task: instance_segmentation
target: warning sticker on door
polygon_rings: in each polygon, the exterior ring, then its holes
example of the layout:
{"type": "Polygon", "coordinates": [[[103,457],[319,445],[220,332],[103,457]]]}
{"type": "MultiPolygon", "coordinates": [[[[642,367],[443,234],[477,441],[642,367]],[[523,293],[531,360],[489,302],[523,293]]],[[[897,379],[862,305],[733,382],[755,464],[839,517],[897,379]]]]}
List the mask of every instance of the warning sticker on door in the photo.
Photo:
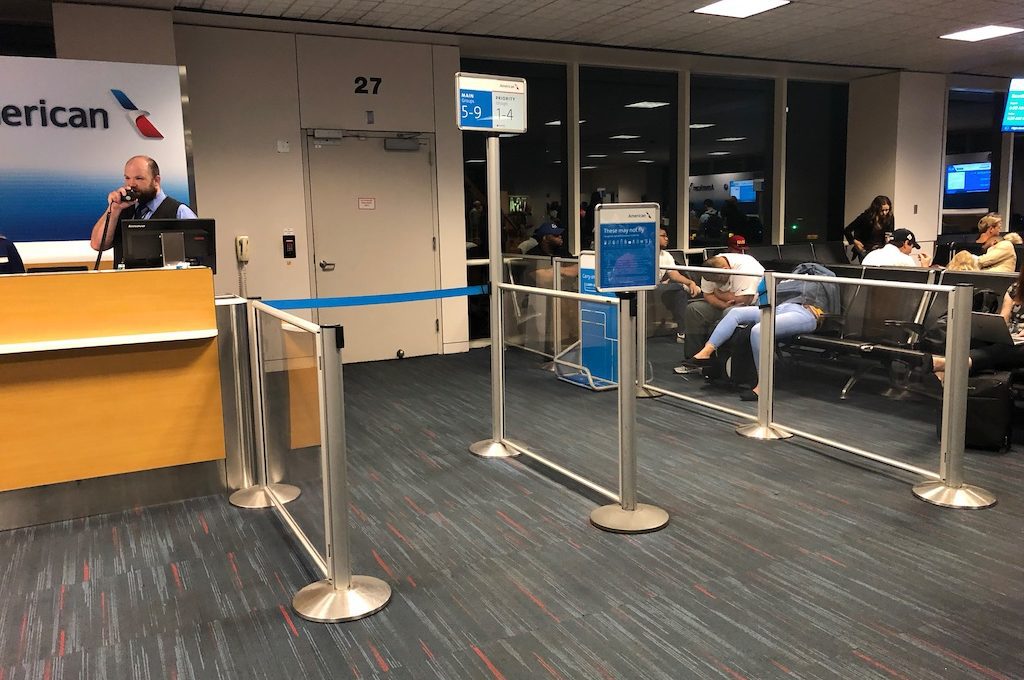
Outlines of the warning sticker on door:
{"type": "Polygon", "coordinates": [[[358,209],[363,210],[376,210],[376,201],[375,197],[360,197],[357,199],[358,203],[358,209]]]}

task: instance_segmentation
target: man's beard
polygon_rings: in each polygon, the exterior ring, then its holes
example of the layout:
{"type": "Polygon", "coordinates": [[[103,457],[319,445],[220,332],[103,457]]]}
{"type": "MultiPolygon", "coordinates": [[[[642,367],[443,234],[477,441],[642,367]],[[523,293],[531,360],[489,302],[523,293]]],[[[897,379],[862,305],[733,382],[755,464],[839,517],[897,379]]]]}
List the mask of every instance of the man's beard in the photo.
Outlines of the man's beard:
{"type": "Polygon", "coordinates": [[[147,204],[155,198],[157,194],[157,188],[152,188],[144,191],[138,189],[139,200],[139,204],[147,204]]]}

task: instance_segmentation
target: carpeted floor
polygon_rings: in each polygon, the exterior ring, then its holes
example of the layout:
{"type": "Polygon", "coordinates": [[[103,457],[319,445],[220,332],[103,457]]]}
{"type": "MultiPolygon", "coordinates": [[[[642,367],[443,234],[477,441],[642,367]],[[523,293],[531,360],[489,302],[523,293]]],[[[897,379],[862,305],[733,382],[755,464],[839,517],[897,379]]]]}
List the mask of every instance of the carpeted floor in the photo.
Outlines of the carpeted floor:
{"type": "MultiPolygon", "coordinates": [[[[984,511],[949,511],[917,501],[909,491],[913,478],[804,441],[757,442],[733,434],[733,419],[663,398],[638,403],[640,497],[669,511],[672,521],[663,531],[635,537],[603,533],[588,524],[589,511],[605,501],[524,461],[480,460],[467,453],[467,445],[491,432],[487,349],[467,354],[345,367],[353,571],[386,579],[395,590],[390,606],[370,618],[337,626],[304,622],[289,608],[293,593],[316,578],[272,511],[234,509],[220,496],[0,533],[0,680],[79,678],[139,679],[158,678],[641,678],[1024,678],[1024,469],[1020,446],[1007,455],[969,453],[966,479],[998,494],[999,505],[984,511]]],[[[615,392],[596,394],[555,380],[531,354],[508,352],[508,435],[601,484],[617,489],[615,392]]],[[[867,382],[844,403],[836,399],[841,377],[795,367],[780,370],[777,419],[935,470],[934,404],[882,399],[879,384],[867,382]]],[[[727,390],[670,374],[680,347],[656,338],[650,346],[656,382],[754,412],[727,390]]],[[[314,517],[320,505],[316,484],[306,480],[297,516],[314,517]]]]}

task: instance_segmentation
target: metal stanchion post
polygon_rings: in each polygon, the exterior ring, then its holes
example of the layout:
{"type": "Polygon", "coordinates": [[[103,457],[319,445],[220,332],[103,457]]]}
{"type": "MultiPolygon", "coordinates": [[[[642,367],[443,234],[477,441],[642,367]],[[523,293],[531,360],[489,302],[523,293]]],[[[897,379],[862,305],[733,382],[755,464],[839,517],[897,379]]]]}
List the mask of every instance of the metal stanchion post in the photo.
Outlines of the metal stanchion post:
{"type": "Polygon", "coordinates": [[[619,373],[618,406],[620,485],[620,503],[599,507],[592,512],[590,518],[592,524],[603,530],[619,533],[642,533],[656,531],[667,525],[670,517],[666,511],[658,507],[637,502],[637,481],[635,391],[632,387],[636,383],[637,297],[632,293],[620,294],[618,323],[619,337],[618,369],[619,373]]]}
{"type": "Polygon", "coordinates": [[[646,386],[647,380],[647,291],[640,290],[637,294],[637,309],[636,320],[637,330],[636,353],[636,378],[635,397],[640,398],[657,398],[663,395],[651,391],[646,386]]]}
{"type": "MultiPolygon", "coordinates": [[[[561,350],[561,301],[557,298],[550,298],[549,301],[552,305],[552,321],[553,327],[551,336],[552,338],[552,360],[544,363],[541,367],[544,370],[556,372],[556,364],[554,358],[560,354],[561,350]]],[[[552,259],[553,285],[553,290],[561,290],[561,263],[558,257],[552,259]]]]}
{"type": "Polygon", "coordinates": [[[758,389],[759,390],[757,422],[737,426],[736,432],[742,436],[763,440],[772,440],[790,438],[792,434],[772,424],[774,388],[775,342],[775,322],[776,296],[773,272],[765,272],[764,276],[769,305],[761,310],[758,389]]]}
{"type": "Polygon", "coordinates": [[[504,444],[504,334],[502,292],[498,285],[503,281],[502,268],[503,264],[500,203],[500,155],[499,138],[495,135],[490,135],[486,142],[487,180],[487,196],[490,290],[491,342],[491,382],[492,438],[473,443],[469,448],[470,452],[481,457],[512,457],[519,454],[504,444]]]}
{"type": "Polygon", "coordinates": [[[293,598],[293,607],[300,616],[311,621],[333,623],[363,618],[381,610],[390,600],[392,591],[387,583],[375,577],[352,575],[349,551],[347,469],[341,352],[342,342],[341,326],[325,326],[317,341],[319,364],[318,378],[321,396],[321,431],[325,524],[327,539],[328,578],[303,587],[293,598]]]}
{"type": "MultiPolygon", "coordinates": [[[[267,477],[263,377],[262,363],[260,359],[261,337],[257,312],[251,300],[246,304],[248,339],[248,348],[251,388],[252,431],[247,433],[244,439],[252,445],[247,447],[245,458],[249,467],[254,463],[255,471],[251,466],[245,476],[251,479],[254,471],[254,485],[235,492],[229,498],[230,504],[244,508],[265,508],[273,506],[268,493],[272,491],[278,502],[284,504],[298,498],[301,492],[297,486],[279,483],[270,484],[267,477]]],[[[241,333],[242,321],[240,314],[232,316],[232,330],[236,353],[241,352],[241,333]]]]}
{"type": "Polygon", "coordinates": [[[931,480],[914,486],[913,491],[916,496],[928,502],[945,507],[968,509],[986,508],[995,504],[997,500],[993,494],[982,488],[965,484],[963,480],[964,449],[966,421],[973,286],[961,283],[949,297],[947,316],[947,336],[942,413],[940,452],[940,481],[931,480]]]}

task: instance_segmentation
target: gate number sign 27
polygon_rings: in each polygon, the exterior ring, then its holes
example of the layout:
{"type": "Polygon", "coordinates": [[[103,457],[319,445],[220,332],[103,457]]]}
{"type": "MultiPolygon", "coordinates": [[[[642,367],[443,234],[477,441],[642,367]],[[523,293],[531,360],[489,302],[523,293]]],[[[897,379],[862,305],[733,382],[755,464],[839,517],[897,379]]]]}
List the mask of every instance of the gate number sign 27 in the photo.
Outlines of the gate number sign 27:
{"type": "Polygon", "coordinates": [[[362,94],[371,94],[376,95],[379,91],[382,82],[382,78],[378,77],[357,76],[354,80],[355,88],[353,93],[362,94]]]}

